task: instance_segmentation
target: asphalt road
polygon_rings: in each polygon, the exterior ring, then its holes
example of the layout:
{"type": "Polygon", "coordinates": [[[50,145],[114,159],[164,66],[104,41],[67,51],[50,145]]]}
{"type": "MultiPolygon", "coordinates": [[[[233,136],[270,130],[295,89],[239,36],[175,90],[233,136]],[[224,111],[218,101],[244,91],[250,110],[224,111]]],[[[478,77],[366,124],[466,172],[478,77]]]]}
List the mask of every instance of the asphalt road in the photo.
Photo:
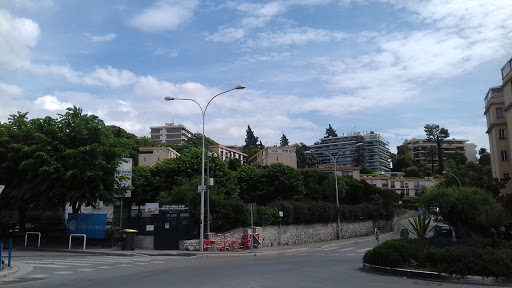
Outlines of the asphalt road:
{"type": "Polygon", "coordinates": [[[121,287],[125,288],[156,287],[269,287],[412,287],[420,286],[451,287],[476,287],[478,286],[453,283],[441,283],[368,273],[361,270],[362,255],[376,244],[374,240],[368,242],[319,246],[315,248],[281,254],[266,255],[262,254],[245,254],[241,256],[208,256],[186,257],[159,256],[116,257],[46,252],[20,252],[14,260],[34,267],[33,271],[19,277],[0,279],[0,286],[12,288],[36,287],[40,288],[69,287],[80,288],[121,287]]]}

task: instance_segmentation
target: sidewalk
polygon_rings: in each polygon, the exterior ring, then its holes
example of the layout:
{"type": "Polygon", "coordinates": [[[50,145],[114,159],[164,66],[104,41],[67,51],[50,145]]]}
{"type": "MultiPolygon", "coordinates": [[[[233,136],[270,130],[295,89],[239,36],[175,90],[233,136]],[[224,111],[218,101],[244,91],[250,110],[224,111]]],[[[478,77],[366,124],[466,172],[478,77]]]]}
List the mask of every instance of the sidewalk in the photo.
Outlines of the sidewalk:
{"type": "MultiPolygon", "coordinates": [[[[262,247],[258,249],[251,250],[229,251],[213,251],[209,252],[170,250],[152,250],[136,249],[132,251],[130,250],[123,250],[119,247],[111,248],[93,248],[84,250],[76,248],[74,249],[67,249],[67,247],[38,248],[32,247],[20,247],[16,250],[23,251],[37,251],[60,252],[98,255],[113,256],[124,256],[128,257],[133,256],[139,256],[143,255],[148,256],[179,256],[184,257],[207,256],[241,256],[249,254],[266,255],[285,253],[294,253],[307,251],[320,248],[334,247],[343,245],[371,241],[376,241],[374,236],[373,235],[367,236],[313,243],[266,247],[262,247]]],[[[381,238],[386,238],[393,234],[393,232],[389,232],[381,235],[381,238]]]]}

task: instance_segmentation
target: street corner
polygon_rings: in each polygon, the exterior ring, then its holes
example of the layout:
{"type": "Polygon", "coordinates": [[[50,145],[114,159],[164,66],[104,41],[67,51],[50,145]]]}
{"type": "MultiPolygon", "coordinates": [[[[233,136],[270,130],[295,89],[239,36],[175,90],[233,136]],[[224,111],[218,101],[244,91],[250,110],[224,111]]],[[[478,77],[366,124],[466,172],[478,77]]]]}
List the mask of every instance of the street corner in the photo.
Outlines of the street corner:
{"type": "Polygon", "coordinates": [[[0,273],[0,279],[4,279],[13,277],[17,277],[31,272],[32,271],[34,267],[31,265],[26,264],[18,262],[12,262],[10,267],[5,267],[7,268],[1,270],[0,273]]]}

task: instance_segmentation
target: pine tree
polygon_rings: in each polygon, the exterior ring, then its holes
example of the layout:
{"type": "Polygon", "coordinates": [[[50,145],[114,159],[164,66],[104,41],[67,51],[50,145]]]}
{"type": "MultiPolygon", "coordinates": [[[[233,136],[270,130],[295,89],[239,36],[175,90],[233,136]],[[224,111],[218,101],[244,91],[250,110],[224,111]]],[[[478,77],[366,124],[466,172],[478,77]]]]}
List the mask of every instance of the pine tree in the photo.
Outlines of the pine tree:
{"type": "Polygon", "coordinates": [[[282,133],[282,136],[280,140],[280,146],[283,147],[285,146],[289,146],[289,141],[284,133],[283,135],[282,133]]]}
{"type": "Polygon", "coordinates": [[[329,126],[326,130],[326,136],[323,138],[334,137],[338,137],[337,132],[336,134],[336,130],[333,129],[330,123],[329,126]]]}
{"type": "Polygon", "coordinates": [[[248,124],[248,128],[246,130],[245,146],[243,147],[246,149],[248,149],[252,147],[258,146],[258,137],[255,136],[253,131],[249,125],[248,124]]]}

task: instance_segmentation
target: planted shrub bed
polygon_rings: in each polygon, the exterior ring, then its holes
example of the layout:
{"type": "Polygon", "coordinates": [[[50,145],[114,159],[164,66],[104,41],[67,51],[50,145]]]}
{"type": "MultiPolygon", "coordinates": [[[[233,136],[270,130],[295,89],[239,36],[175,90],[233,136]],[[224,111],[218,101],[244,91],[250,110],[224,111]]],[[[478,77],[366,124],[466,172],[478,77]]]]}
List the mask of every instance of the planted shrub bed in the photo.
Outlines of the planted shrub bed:
{"type": "Polygon", "coordinates": [[[372,265],[395,268],[404,268],[417,269],[449,274],[463,277],[467,275],[497,278],[503,278],[512,279],[512,249],[492,249],[487,247],[452,245],[447,244],[442,247],[436,247],[432,243],[419,241],[418,239],[393,239],[385,242],[364,254],[363,262],[372,265]]]}

